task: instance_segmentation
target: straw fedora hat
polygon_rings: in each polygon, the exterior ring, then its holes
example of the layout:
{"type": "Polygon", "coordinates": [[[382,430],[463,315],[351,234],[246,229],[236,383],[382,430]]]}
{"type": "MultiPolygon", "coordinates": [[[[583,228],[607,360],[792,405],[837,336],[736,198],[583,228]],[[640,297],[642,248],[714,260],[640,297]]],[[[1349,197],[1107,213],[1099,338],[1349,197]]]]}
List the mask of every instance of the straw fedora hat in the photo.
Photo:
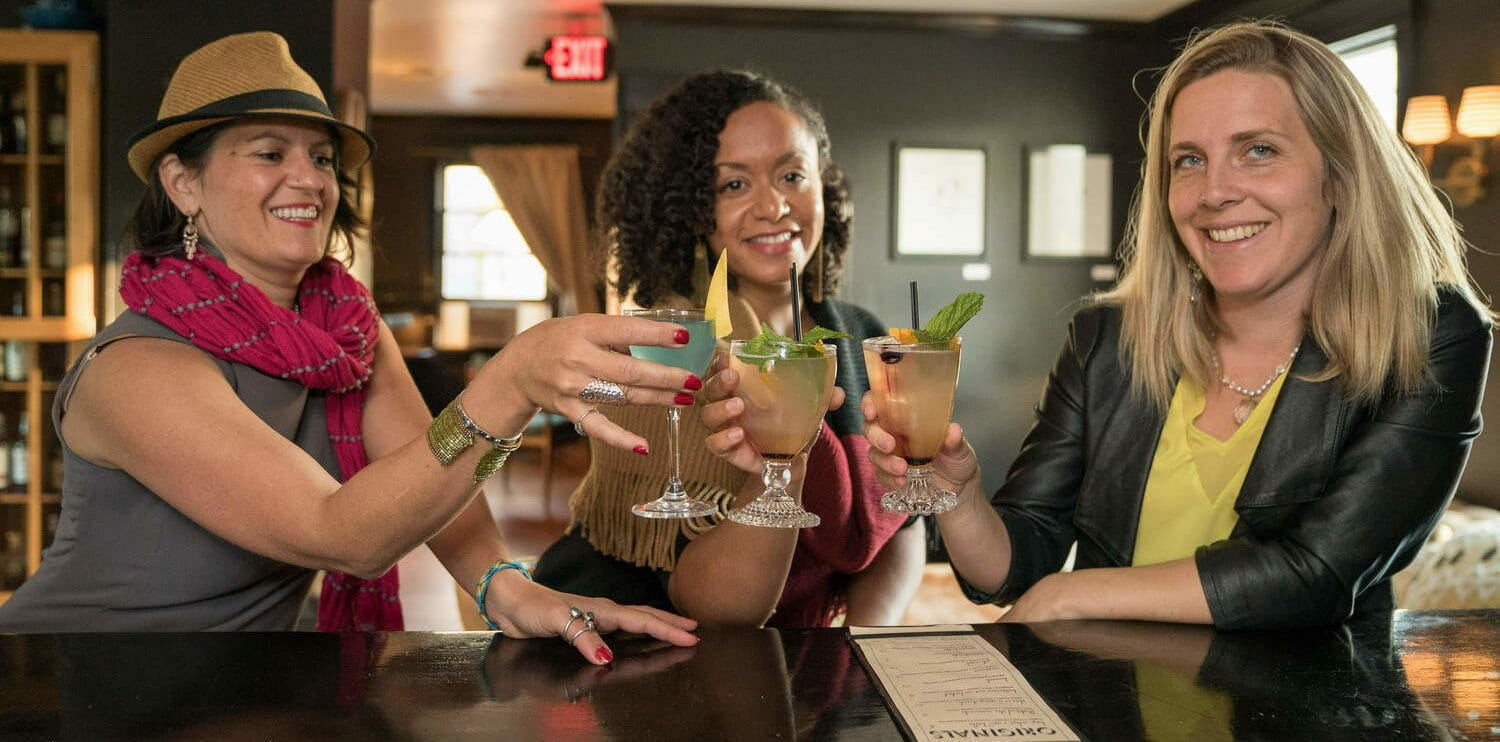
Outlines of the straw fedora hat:
{"type": "Polygon", "coordinates": [[[128,161],[139,178],[148,183],[157,158],[183,136],[225,120],[249,116],[271,116],[324,122],[340,131],[341,167],[349,171],[359,168],[374,152],[374,141],[366,132],[335,119],[315,81],[293,60],[285,38],[273,32],[254,32],[228,36],[210,43],[185,57],[174,72],[159,108],[157,121],[133,135],[128,143],[128,161]]]}

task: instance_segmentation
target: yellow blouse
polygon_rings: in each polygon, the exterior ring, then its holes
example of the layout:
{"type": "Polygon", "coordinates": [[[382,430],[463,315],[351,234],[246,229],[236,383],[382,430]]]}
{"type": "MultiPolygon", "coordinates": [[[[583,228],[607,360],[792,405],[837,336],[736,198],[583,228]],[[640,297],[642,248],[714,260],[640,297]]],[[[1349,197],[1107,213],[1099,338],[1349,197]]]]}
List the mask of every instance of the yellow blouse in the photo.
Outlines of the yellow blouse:
{"type": "Polygon", "coordinates": [[[1198,547],[1228,538],[1239,517],[1233,508],[1287,373],[1281,375],[1264,394],[1248,419],[1228,439],[1222,442],[1193,425],[1206,406],[1205,392],[1194,382],[1184,379],[1178,382],[1161,434],[1143,498],[1132,564],[1139,565],[1155,564],[1192,556],[1198,547]]]}

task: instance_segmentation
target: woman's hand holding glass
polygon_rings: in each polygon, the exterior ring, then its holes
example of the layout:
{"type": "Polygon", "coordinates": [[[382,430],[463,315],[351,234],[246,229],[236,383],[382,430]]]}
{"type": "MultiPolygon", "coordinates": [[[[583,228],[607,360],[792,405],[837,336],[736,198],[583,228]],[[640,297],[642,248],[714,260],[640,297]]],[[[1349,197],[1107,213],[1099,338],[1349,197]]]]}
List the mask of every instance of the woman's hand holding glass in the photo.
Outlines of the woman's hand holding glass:
{"type": "Polygon", "coordinates": [[[481,428],[503,434],[521,430],[540,407],[581,425],[582,431],[610,445],[646,454],[649,448],[646,439],[615,424],[601,414],[590,414],[599,402],[586,401],[579,397],[589,383],[599,381],[618,386],[624,394],[618,404],[692,405],[692,391],[702,386],[702,381],[693,373],[630,356],[630,345],[680,348],[687,344],[687,332],[677,325],[637,318],[588,314],[553,319],[540,323],[511,339],[500,353],[486,363],[464,393],[464,408],[481,428]]]}
{"type": "MultiPolygon", "coordinates": [[[[721,355],[715,359],[714,367],[717,371],[707,382],[703,393],[706,404],[700,410],[700,421],[712,432],[705,440],[708,450],[742,470],[759,475],[763,469],[763,460],[760,453],[747,440],[741,417],[745,410],[745,401],[735,396],[739,383],[738,372],[728,367],[727,356],[721,355]]],[[[828,409],[838,409],[845,400],[842,388],[834,386],[828,409]]],[[[798,458],[805,462],[807,451],[803,451],[798,458]]]]}
{"type": "MultiPolygon", "coordinates": [[[[960,507],[965,503],[966,492],[980,493],[978,460],[959,423],[950,423],[941,448],[932,462],[932,473],[937,485],[958,495],[960,507]]],[[[868,458],[875,467],[880,483],[889,489],[898,489],[906,484],[905,475],[909,466],[904,458],[896,454],[896,441],[893,435],[880,426],[877,410],[872,394],[867,393],[861,401],[861,411],[865,421],[861,431],[870,443],[868,458]]]]}

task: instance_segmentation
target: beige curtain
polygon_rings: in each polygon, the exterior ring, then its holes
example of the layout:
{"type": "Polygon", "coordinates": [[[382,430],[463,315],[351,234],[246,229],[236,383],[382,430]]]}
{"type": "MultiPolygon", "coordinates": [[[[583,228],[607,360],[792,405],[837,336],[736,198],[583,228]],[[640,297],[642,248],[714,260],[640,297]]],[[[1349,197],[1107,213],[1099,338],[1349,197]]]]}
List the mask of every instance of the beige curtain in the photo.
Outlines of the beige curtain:
{"type": "Polygon", "coordinates": [[[598,312],[600,308],[595,290],[595,277],[588,255],[588,234],[577,147],[573,145],[541,145],[537,146],[482,146],[471,149],[473,159],[485,172],[522,235],[548,274],[554,290],[561,296],[562,312],[598,312]]]}

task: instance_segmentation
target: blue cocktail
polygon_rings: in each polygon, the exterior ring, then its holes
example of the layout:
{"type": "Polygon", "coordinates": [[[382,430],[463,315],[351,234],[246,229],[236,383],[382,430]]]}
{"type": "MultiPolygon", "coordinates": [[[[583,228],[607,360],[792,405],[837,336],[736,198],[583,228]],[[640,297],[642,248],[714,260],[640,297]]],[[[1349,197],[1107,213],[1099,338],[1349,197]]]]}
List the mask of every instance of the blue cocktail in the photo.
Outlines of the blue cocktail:
{"type": "MultiPolygon", "coordinates": [[[[658,346],[630,346],[631,356],[685,370],[702,377],[712,359],[716,343],[712,322],[704,319],[704,309],[641,309],[625,311],[625,315],[680,325],[690,333],[689,343],[681,348],[666,348],[658,346]]],[[[680,478],[680,459],[679,434],[680,412],[676,405],[667,409],[669,428],[669,454],[671,458],[671,475],[661,496],[652,501],[635,505],[632,510],[636,515],[649,518],[681,518],[702,517],[717,511],[716,505],[689,497],[680,478]]]]}

